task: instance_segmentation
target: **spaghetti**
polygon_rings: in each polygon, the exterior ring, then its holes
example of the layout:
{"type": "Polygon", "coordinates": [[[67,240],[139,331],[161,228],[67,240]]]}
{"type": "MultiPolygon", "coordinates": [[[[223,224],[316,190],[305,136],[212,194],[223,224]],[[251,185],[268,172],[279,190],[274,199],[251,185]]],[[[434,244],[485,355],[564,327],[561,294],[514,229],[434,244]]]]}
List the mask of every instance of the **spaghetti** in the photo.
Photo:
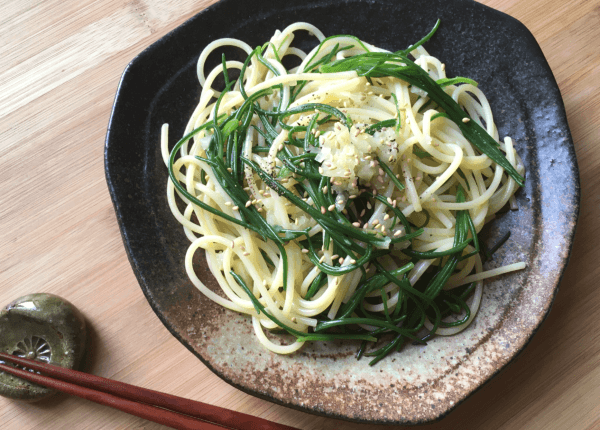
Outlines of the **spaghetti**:
{"type": "MultiPolygon", "coordinates": [[[[508,136],[500,143],[490,106],[475,82],[465,78],[446,78],[445,66],[421,46],[434,34],[439,22],[431,33],[407,50],[391,53],[347,35],[327,37],[309,23],[296,23],[275,34],[268,43],[255,49],[235,39],[220,39],[207,46],[198,59],[198,78],[204,90],[182,138],[169,152],[167,124],[162,129],[162,154],[171,174],[167,189],[168,204],[191,242],[184,263],[191,281],[208,297],[228,309],[250,315],[258,339],[267,349],[284,355],[299,350],[305,341],[335,339],[362,339],[361,354],[369,342],[380,342],[368,352],[374,363],[409,340],[423,342],[434,334],[451,335],[465,329],[476,315],[482,296],[482,279],[497,274],[483,271],[476,234],[506,203],[515,204],[513,194],[523,181],[524,167],[508,136]],[[244,63],[225,60],[205,76],[205,63],[210,53],[223,46],[235,46],[249,55],[244,63]],[[222,291],[221,295],[207,288],[194,272],[193,255],[203,249],[209,266],[222,291]],[[295,33],[304,30],[315,36],[319,43],[309,54],[291,46],[295,33]],[[264,332],[281,327],[297,339],[290,344],[271,338],[264,332]],[[287,71],[282,61],[287,56],[298,57],[300,65],[287,71]],[[214,89],[216,78],[223,73],[225,90],[214,89]],[[229,79],[230,70],[239,69],[240,77],[234,82],[229,79]]],[[[518,262],[503,269],[508,272],[526,267],[518,262]]]]}

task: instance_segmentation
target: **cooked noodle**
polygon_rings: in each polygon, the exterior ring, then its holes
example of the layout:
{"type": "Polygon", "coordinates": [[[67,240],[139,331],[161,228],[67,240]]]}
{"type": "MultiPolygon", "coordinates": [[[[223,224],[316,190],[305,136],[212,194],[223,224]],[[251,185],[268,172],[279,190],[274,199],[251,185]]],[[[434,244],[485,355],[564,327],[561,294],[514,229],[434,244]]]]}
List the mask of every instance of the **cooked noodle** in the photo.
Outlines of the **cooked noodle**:
{"type": "MultiPolygon", "coordinates": [[[[411,259],[401,251],[407,247],[416,252],[439,252],[455,248],[454,237],[458,211],[467,211],[477,232],[510,200],[518,186],[512,177],[465,138],[458,125],[440,111],[423,90],[394,77],[367,78],[352,71],[321,73],[309,67],[334,50],[336,61],[366,52],[388,52],[348,36],[327,39],[315,26],[298,22],[275,34],[260,52],[269,68],[252,55],[242,77],[224,94],[213,87],[224,66],[219,65],[205,75],[205,63],[210,53],[223,46],[235,46],[251,55],[256,51],[243,42],[225,38],[207,45],[198,62],[198,78],[203,88],[200,100],[183,134],[187,135],[215,119],[215,98],[222,96],[217,113],[221,125],[249,97],[272,87],[272,92],[256,100],[263,111],[283,111],[310,103],[332,106],[350,118],[346,121],[313,109],[284,117],[285,125],[300,126],[294,137],[305,142],[307,126],[313,121],[308,152],[319,165],[319,174],[326,178],[318,198],[333,198],[327,206],[314,202],[310,195],[299,195],[297,184],[305,180],[292,172],[278,156],[285,153],[293,157],[305,154],[305,149],[290,142],[288,130],[275,123],[270,130],[254,111],[240,153],[322,214],[339,213],[355,223],[353,227],[382,238],[400,239],[408,231],[392,208],[398,208],[412,226],[423,226],[423,233],[409,240],[376,247],[393,251],[377,260],[388,272],[402,267],[411,259]],[[309,54],[290,46],[296,32],[304,30],[315,36],[319,43],[309,54]],[[286,71],[280,60],[287,56],[299,57],[301,65],[286,71]],[[369,125],[394,119],[396,124],[373,131],[369,125]],[[457,189],[463,189],[464,201],[457,201],[457,189]],[[361,209],[353,203],[360,199],[367,204],[361,209]]],[[[183,141],[173,159],[173,174],[188,195],[180,191],[170,179],[167,185],[168,204],[191,242],[184,263],[191,281],[203,294],[228,309],[250,315],[258,339],[267,349],[284,355],[302,348],[303,339],[285,345],[266,336],[265,331],[279,326],[263,312],[258,313],[254,303],[231,272],[239,276],[270,315],[297,332],[311,333],[321,319],[334,319],[366,281],[362,270],[323,277],[322,286],[307,298],[307,293],[322,271],[310,258],[304,237],[284,242],[285,258],[276,242],[264,239],[259,233],[210,213],[188,199],[189,195],[235,219],[243,221],[242,209],[254,207],[269,225],[295,231],[305,230],[314,242],[323,246],[316,252],[320,263],[343,268],[357,263],[352,254],[334,255],[339,248],[323,226],[305,211],[268,186],[249,162],[241,165],[240,174],[248,199],[242,208],[233,201],[214,168],[206,159],[214,130],[206,128],[183,141]],[[196,252],[205,252],[208,265],[223,293],[212,292],[195,274],[192,258],[196,252]],[[185,210],[178,209],[178,198],[184,204],[185,210]]],[[[482,263],[478,253],[459,262],[445,289],[477,282],[469,300],[470,317],[455,327],[442,327],[425,319],[424,326],[440,335],[456,334],[472,323],[482,298],[482,263]]],[[[500,140],[487,99],[479,88],[469,82],[446,85],[443,89],[496,141],[500,140]]],[[[385,315],[392,314],[406,297],[396,283],[387,282],[363,299],[364,311],[385,315]]],[[[445,66],[420,46],[410,52],[416,64],[437,81],[446,79],[445,66]]],[[[445,262],[445,258],[418,260],[405,276],[414,287],[429,269],[445,262]]],[[[512,166],[522,175],[525,170],[509,136],[498,144],[512,166]]],[[[162,152],[165,163],[170,165],[167,124],[162,129],[162,152]]],[[[244,63],[224,60],[227,70],[244,70],[244,63]]],[[[365,263],[366,279],[377,271],[371,263],[365,263]]],[[[461,251],[464,256],[476,250],[472,241],[461,251]]],[[[506,268],[517,271],[525,266],[519,262],[506,268]]],[[[374,330],[370,324],[358,323],[359,327],[374,330]]]]}

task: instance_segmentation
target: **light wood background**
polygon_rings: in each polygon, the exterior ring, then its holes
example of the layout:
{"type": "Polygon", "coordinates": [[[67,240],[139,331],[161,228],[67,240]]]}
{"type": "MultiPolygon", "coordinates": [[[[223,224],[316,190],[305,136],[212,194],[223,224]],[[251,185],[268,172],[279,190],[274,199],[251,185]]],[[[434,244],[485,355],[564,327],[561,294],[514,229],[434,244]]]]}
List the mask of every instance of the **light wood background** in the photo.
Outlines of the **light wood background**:
{"type": "MultiPolygon", "coordinates": [[[[104,178],[104,139],[110,111],[121,73],[129,61],[141,50],[213,2],[185,0],[5,0],[0,3],[0,306],[28,292],[51,292],[67,298],[85,314],[91,326],[94,350],[87,369],[95,374],[241,411],[304,429],[376,430],[390,427],[354,424],[310,415],[259,400],[234,389],[215,376],[169,334],[148,305],[128,263],[104,178]]],[[[581,214],[571,258],[550,316],[519,359],[442,421],[419,429],[600,429],[600,274],[599,227],[600,203],[600,0],[483,0],[486,4],[516,17],[531,30],[544,51],[562,92],[579,162],[582,190],[581,214]]],[[[164,427],[86,401],[59,395],[38,404],[23,404],[0,398],[0,427],[4,429],[159,429],[164,427]]]]}

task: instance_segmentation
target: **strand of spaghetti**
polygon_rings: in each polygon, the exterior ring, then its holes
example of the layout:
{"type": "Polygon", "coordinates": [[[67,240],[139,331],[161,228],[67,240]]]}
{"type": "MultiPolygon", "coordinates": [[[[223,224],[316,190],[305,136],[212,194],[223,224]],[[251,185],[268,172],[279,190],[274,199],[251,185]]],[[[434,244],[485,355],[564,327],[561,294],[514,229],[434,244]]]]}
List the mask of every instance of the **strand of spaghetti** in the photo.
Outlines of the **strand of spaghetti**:
{"type": "Polygon", "coordinates": [[[508,273],[516,271],[522,270],[527,267],[526,262],[519,262],[510,264],[497,268],[467,276],[457,281],[452,281],[452,279],[449,281],[446,287],[449,289],[459,286],[486,279],[508,273]]]}

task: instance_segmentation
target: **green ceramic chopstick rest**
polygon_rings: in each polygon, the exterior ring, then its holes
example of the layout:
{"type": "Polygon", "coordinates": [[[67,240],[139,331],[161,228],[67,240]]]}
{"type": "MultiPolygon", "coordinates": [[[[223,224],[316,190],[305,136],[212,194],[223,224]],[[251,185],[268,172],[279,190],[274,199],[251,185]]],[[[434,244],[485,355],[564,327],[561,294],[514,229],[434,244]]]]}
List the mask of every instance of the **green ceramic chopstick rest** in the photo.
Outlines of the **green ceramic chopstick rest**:
{"type": "MultiPolygon", "coordinates": [[[[33,359],[60,366],[73,369],[78,368],[85,350],[86,338],[86,327],[84,318],[78,310],[69,302],[53,294],[38,293],[24,296],[12,302],[0,311],[0,351],[17,356],[33,359]]],[[[0,395],[14,399],[30,401],[42,399],[54,393],[54,391],[12,376],[4,372],[0,372],[0,395]]]]}

